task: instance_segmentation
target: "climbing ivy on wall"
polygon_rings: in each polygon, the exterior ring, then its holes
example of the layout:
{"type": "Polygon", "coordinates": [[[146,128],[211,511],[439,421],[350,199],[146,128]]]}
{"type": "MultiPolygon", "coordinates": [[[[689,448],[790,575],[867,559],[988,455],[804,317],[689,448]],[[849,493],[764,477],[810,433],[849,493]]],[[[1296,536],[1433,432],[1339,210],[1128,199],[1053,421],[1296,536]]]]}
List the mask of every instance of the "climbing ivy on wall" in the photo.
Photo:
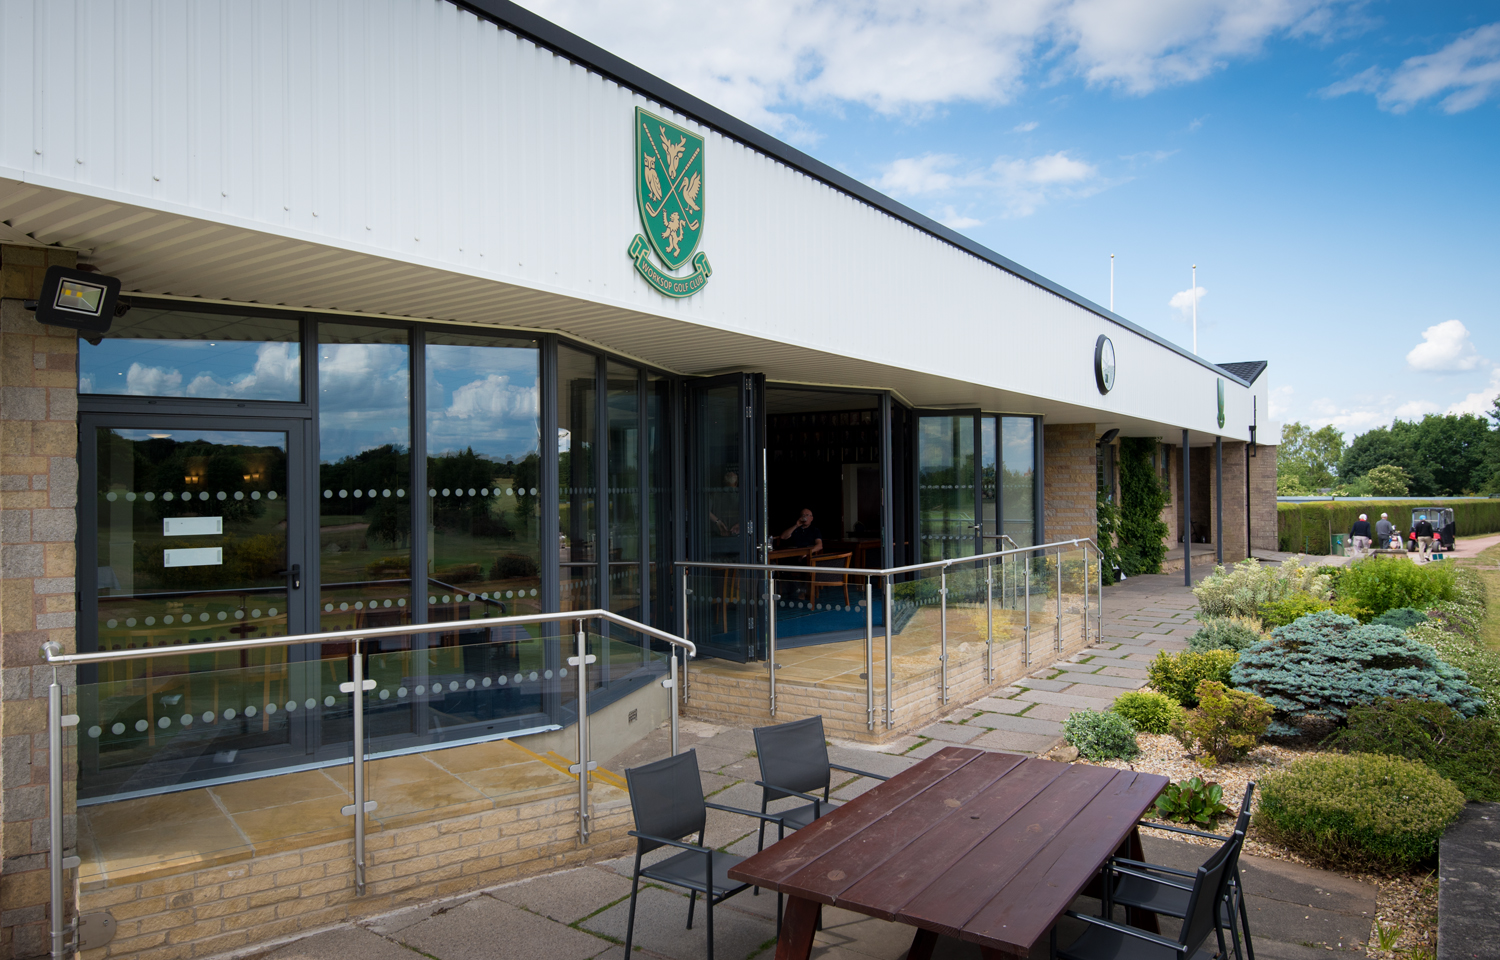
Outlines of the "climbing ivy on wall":
{"type": "Polygon", "coordinates": [[[1127,576],[1145,573],[1160,573],[1166,550],[1165,539],[1169,529],[1161,519],[1161,514],[1169,501],[1169,494],[1157,476],[1153,463],[1157,442],[1154,438],[1122,438],[1120,442],[1119,474],[1120,480],[1120,517],[1118,523],[1121,567],[1127,576]]]}
{"type": "Polygon", "coordinates": [[[1116,582],[1116,570],[1121,568],[1121,563],[1118,544],[1119,520],[1119,511],[1115,504],[1101,490],[1097,496],[1097,533],[1096,540],[1102,554],[1102,580],[1106,585],[1116,582]]]}

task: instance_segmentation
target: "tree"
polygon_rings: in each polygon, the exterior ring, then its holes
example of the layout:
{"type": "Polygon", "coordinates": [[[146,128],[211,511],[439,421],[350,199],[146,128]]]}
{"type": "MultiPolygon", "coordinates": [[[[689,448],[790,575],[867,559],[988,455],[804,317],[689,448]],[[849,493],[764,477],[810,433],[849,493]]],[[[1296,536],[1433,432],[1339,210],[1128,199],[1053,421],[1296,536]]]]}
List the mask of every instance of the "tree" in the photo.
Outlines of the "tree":
{"type": "Polygon", "coordinates": [[[1333,485],[1344,446],[1342,433],[1331,425],[1315,430],[1298,422],[1283,425],[1281,443],[1278,453],[1278,470],[1296,476],[1303,486],[1314,490],[1333,485]]]}
{"type": "Polygon", "coordinates": [[[1389,464],[1383,464],[1370,470],[1364,477],[1369,487],[1369,495],[1384,497],[1401,497],[1408,494],[1410,487],[1410,478],[1402,468],[1389,464]]]}
{"type": "Polygon", "coordinates": [[[1339,460],[1338,474],[1342,479],[1351,480],[1364,475],[1376,467],[1383,465],[1403,465],[1410,460],[1410,450],[1388,427],[1378,427],[1355,437],[1339,460]]]}
{"type": "Polygon", "coordinates": [[[1419,496],[1458,495],[1483,489],[1493,484],[1500,469],[1500,429],[1492,430],[1485,418],[1469,414],[1430,414],[1418,421],[1395,421],[1388,427],[1379,427],[1356,437],[1340,459],[1339,474],[1342,479],[1352,481],[1381,466],[1398,467],[1408,475],[1408,494],[1419,496]]]}

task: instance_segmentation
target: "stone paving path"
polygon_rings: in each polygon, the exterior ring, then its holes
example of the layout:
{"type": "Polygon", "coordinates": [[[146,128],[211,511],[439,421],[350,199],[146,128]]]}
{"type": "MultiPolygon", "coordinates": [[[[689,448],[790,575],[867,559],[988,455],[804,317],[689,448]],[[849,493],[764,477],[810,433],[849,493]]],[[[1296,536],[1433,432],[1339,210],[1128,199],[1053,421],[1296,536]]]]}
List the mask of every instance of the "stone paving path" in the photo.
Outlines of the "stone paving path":
{"type": "MultiPolygon", "coordinates": [[[[349,924],[253,955],[271,960],[474,960],[511,957],[541,960],[622,960],[633,857],[625,857],[349,924]]],[[[914,735],[878,747],[836,742],[829,749],[834,761],[885,775],[895,774],[945,746],[957,743],[1006,752],[1043,754],[1060,743],[1062,722],[1072,710],[1106,710],[1116,695],[1145,685],[1145,666],[1162,650],[1184,649],[1193,624],[1194,599],[1177,576],[1140,577],[1107,590],[1101,642],[1066,662],[1041,670],[998,695],[968,704],[914,735]]],[[[1266,960],[1319,956],[1368,931],[1375,893],[1345,878],[1274,861],[1256,861],[1254,874],[1247,870],[1253,924],[1266,934],[1280,928],[1308,932],[1294,944],[1257,937],[1256,955],[1266,960]]],[[[705,791],[717,802],[747,809],[759,809],[758,767],[750,731],[684,721],[680,747],[696,751],[705,791]]],[[[643,885],[638,905],[635,951],[639,956],[684,960],[706,956],[701,903],[693,929],[685,929],[687,898],[675,890],[643,885]]],[[[911,944],[912,928],[826,907],[813,956],[822,960],[898,960],[911,944]]],[[[776,897],[746,891],[715,909],[715,956],[723,960],[769,960],[774,954],[776,897]]],[[[755,820],[710,810],[707,844],[745,856],[756,850],[755,820]]],[[[1192,866],[1204,858],[1203,848],[1153,838],[1148,852],[1155,861],[1192,866]]],[[[667,755],[666,733],[659,730],[618,762],[627,767],[667,755]]],[[[939,960],[978,958],[974,946],[944,939],[934,955],[939,960]]],[[[874,785],[870,779],[850,777],[836,785],[835,798],[848,800],[874,785]]],[[[1076,921],[1066,921],[1059,935],[1064,944],[1077,934],[1076,921]]],[[[1076,909],[1097,912],[1097,903],[1081,899],[1076,909]]],[[[1031,952],[1039,960],[1047,955],[1045,941],[1031,952]]]]}

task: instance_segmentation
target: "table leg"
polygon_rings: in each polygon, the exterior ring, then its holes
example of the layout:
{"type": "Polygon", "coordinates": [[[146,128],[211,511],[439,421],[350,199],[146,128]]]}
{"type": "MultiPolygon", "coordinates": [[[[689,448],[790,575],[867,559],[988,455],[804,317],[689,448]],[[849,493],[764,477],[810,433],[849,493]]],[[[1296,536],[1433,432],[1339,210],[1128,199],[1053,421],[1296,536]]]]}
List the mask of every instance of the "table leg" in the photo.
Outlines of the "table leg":
{"type": "Polygon", "coordinates": [[[795,896],[788,896],[775,956],[775,960],[809,960],[821,910],[821,903],[795,896]]]}
{"type": "MultiPolygon", "coordinates": [[[[1137,908],[1126,908],[1126,924],[1151,933],[1160,934],[1157,913],[1137,908]]],[[[1126,839],[1127,858],[1144,862],[1144,854],[1140,836],[1139,827],[1134,827],[1126,839]]]]}
{"type": "Polygon", "coordinates": [[[938,937],[938,933],[922,928],[917,928],[911,947],[906,956],[906,960],[931,960],[938,937]]]}

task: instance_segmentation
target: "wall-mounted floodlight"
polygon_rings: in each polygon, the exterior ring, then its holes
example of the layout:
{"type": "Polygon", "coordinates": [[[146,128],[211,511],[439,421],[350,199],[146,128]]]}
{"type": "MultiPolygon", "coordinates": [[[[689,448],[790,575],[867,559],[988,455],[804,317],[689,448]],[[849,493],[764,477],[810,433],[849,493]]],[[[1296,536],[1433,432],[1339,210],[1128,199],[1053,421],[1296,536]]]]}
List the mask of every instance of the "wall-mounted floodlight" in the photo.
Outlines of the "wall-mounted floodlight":
{"type": "Polygon", "coordinates": [[[1117,437],[1120,432],[1118,428],[1112,428],[1104,433],[1098,440],[1098,444],[1109,444],[1117,437]]]}
{"type": "Polygon", "coordinates": [[[77,329],[87,333],[100,334],[108,332],[115,316],[122,282],[117,278],[77,269],[54,265],[46,271],[39,298],[35,303],[36,320],[41,323],[77,329]]]}

